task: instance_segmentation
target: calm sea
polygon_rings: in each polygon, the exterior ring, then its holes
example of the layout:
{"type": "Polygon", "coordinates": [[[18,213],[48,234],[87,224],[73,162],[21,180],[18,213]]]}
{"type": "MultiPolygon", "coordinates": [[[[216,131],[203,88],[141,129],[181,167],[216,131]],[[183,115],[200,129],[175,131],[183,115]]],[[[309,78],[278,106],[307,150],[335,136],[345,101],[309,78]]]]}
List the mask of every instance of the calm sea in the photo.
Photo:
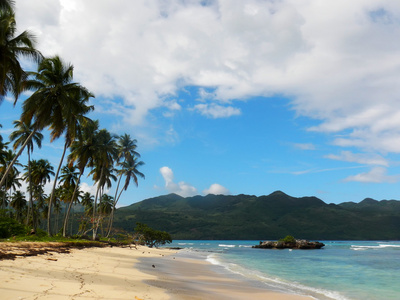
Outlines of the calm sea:
{"type": "Polygon", "coordinates": [[[326,246],[320,250],[288,250],[254,249],[250,247],[259,243],[259,241],[186,241],[175,241],[169,246],[176,247],[183,247],[182,255],[192,255],[206,259],[226,272],[242,276],[243,280],[250,280],[274,290],[281,291],[289,291],[295,294],[308,295],[318,299],[400,299],[400,241],[323,241],[326,246]]]}

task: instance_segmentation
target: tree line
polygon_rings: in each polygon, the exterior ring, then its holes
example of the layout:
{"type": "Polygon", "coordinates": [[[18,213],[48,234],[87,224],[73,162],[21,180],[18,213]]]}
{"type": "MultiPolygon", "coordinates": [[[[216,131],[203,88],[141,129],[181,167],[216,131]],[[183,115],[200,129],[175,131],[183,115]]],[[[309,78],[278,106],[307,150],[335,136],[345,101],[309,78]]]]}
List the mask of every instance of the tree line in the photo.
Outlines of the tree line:
{"type": "Polygon", "coordinates": [[[95,240],[101,225],[105,236],[111,236],[114,212],[123,191],[127,190],[132,181],[137,187],[139,177],[144,179],[144,174],[138,171],[143,164],[137,151],[137,140],[126,134],[118,136],[99,126],[99,121],[90,119],[87,114],[95,109],[89,103],[94,94],[73,79],[73,65],[64,61],[57,55],[45,58],[36,47],[35,36],[27,30],[17,35],[15,15],[15,2],[11,0],[0,0],[0,106],[5,97],[12,95],[16,104],[21,93],[28,90],[31,94],[22,104],[22,112],[19,120],[13,121],[14,129],[7,142],[0,134],[0,199],[2,214],[10,216],[31,227],[34,231],[46,221],[47,235],[54,235],[61,226],[63,236],[67,236],[71,209],[74,203],[81,203],[85,210],[80,221],[79,234],[86,234],[91,231],[95,240]],[[64,140],[63,152],[56,170],[47,159],[31,159],[35,146],[40,149],[43,141],[43,129],[48,129],[51,142],[61,138],[64,140]],[[93,180],[97,190],[95,195],[82,192],[80,182],[86,170],[93,180]],[[37,64],[37,71],[27,71],[23,69],[20,62],[22,58],[29,59],[37,64]],[[114,196],[106,195],[105,190],[111,188],[113,181],[117,183],[114,196]],[[44,189],[45,184],[54,179],[50,194],[46,195],[44,189]],[[18,159],[25,150],[28,160],[26,165],[22,165],[18,159]],[[64,216],[62,225],[58,224],[58,217],[62,206],[64,202],[64,216]],[[20,189],[23,180],[28,184],[28,195],[24,194],[20,189]]]}

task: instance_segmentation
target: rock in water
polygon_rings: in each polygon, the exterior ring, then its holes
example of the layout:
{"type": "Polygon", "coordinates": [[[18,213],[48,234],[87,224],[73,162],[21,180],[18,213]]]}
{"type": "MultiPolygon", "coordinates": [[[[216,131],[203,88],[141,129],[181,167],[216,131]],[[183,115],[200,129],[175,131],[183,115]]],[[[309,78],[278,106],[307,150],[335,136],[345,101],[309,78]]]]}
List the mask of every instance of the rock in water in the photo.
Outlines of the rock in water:
{"type": "Polygon", "coordinates": [[[295,242],[272,241],[261,241],[259,245],[252,246],[252,248],[274,249],[283,249],[287,248],[292,249],[320,249],[326,245],[324,243],[307,241],[308,240],[295,240],[295,242]]]}

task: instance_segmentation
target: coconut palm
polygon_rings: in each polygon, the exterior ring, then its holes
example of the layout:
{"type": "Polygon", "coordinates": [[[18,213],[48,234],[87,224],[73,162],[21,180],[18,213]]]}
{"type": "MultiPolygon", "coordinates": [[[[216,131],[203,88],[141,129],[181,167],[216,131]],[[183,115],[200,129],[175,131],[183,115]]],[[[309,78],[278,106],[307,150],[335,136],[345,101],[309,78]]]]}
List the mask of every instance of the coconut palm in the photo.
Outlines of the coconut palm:
{"type": "MultiPolygon", "coordinates": [[[[68,145],[77,129],[78,123],[83,117],[83,115],[93,109],[93,106],[87,106],[86,104],[92,94],[79,84],[72,82],[73,70],[73,66],[64,64],[62,60],[57,56],[42,60],[38,67],[38,72],[31,72],[30,75],[32,79],[28,79],[25,83],[26,89],[35,91],[23,104],[23,111],[21,117],[22,122],[33,121],[34,130],[21,147],[16,156],[16,160],[37,130],[40,131],[44,128],[49,126],[51,130],[51,141],[59,137],[66,131],[66,145],[68,145]]],[[[1,187],[10,169],[7,169],[0,182],[1,187]]],[[[57,173],[57,177],[65,154],[66,146],[57,173]]],[[[52,195],[56,186],[54,185],[52,195]]],[[[52,207],[50,201],[49,209],[52,207]]],[[[10,167],[14,164],[13,160],[10,167]]]]}
{"type": "MultiPolygon", "coordinates": [[[[16,130],[12,132],[10,136],[10,140],[14,142],[13,146],[14,150],[23,145],[28,138],[34,130],[33,126],[30,120],[23,122],[21,120],[17,120],[13,122],[13,123],[16,130]]],[[[27,222],[30,216],[30,211],[32,211],[32,215],[33,223],[36,224],[33,213],[32,187],[31,173],[30,170],[31,158],[30,156],[34,148],[34,142],[40,149],[43,136],[41,133],[36,131],[32,136],[26,145],[28,158],[28,166],[29,200],[29,204],[27,216],[27,222]]],[[[34,230],[36,231],[35,225],[34,226],[34,230]]]]}
{"type": "Polygon", "coordinates": [[[22,120],[30,119],[34,119],[34,125],[37,130],[41,130],[45,127],[49,126],[51,131],[51,142],[63,135],[65,136],[64,150],[57,170],[49,203],[48,224],[48,234],[51,235],[51,207],[57,183],[58,175],[60,171],[66,151],[77,134],[80,125],[85,119],[84,115],[93,110],[93,106],[87,106],[90,97],[95,97],[87,89],[77,83],[73,82],[73,65],[64,63],[58,55],[53,57],[44,59],[39,65],[37,72],[30,73],[33,78],[26,81],[26,88],[36,91],[23,103],[22,120]]]}
{"type": "Polygon", "coordinates": [[[138,185],[138,177],[145,178],[145,175],[138,170],[138,168],[144,165],[144,162],[132,157],[128,157],[124,162],[120,163],[120,170],[117,172],[121,179],[124,175],[125,177],[124,185],[117,197],[114,199],[112,212],[111,213],[109,227],[108,231],[107,236],[108,237],[111,231],[113,222],[114,213],[116,208],[116,204],[117,204],[121,196],[122,192],[127,190],[129,186],[131,181],[133,181],[137,187],[138,185]]]}
{"type": "MultiPolygon", "coordinates": [[[[105,129],[101,129],[94,138],[95,141],[94,144],[95,153],[94,158],[88,165],[93,168],[89,175],[93,175],[93,179],[97,185],[97,189],[94,203],[93,216],[93,220],[96,220],[96,212],[97,208],[96,204],[99,195],[105,186],[111,187],[111,180],[115,180],[116,178],[113,174],[113,165],[116,159],[118,154],[115,140],[115,136],[110,133],[105,129]]],[[[93,239],[97,238],[96,237],[96,233],[98,226],[98,222],[93,229],[93,239]]]]}
{"type": "Polygon", "coordinates": [[[60,177],[60,183],[62,185],[64,192],[64,196],[65,202],[69,202],[67,211],[66,212],[63,225],[63,236],[66,236],[66,232],[68,223],[68,220],[71,208],[74,202],[77,200],[75,196],[79,185],[79,176],[80,172],[77,171],[77,167],[73,165],[68,165],[63,167],[61,171],[62,175],[60,177]]]}
{"type": "MultiPolygon", "coordinates": [[[[82,176],[87,165],[94,165],[94,159],[96,152],[96,138],[95,138],[98,133],[99,124],[97,120],[95,121],[89,121],[83,122],[81,129],[76,138],[72,143],[70,147],[71,152],[68,158],[69,165],[73,165],[75,163],[79,170],[79,174],[77,182],[79,183],[82,176]]],[[[71,200],[72,201],[78,189],[78,185],[76,185],[74,191],[72,195],[71,200]]],[[[67,226],[68,218],[69,214],[67,214],[67,217],[64,221],[64,230],[67,226]]],[[[66,232],[63,232],[64,237],[66,232]]]]}
{"type": "Polygon", "coordinates": [[[0,105],[7,93],[12,93],[16,101],[23,88],[23,83],[27,77],[27,73],[22,68],[19,61],[21,57],[32,59],[36,62],[40,61],[42,57],[39,51],[35,49],[35,44],[36,44],[34,35],[28,31],[24,31],[18,35],[16,35],[17,32],[14,9],[14,1],[1,0],[0,3],[0,105]]]}
{"type": "MultiPolygon", "coordinates": [[[[21,186],[22,185],[18,182],[20,181],[19,174],[20,173],[17,167],[17,166],[21,166],[21,164],[17,162],[15,162],[6,177],[5,182],[3,186],[5,192],[10,191],[10,195],[11,193],[11,189],[17,190],[16,189],[16,188],[21,186]]],[[[0,174],[4,174],[5,170],[9,168],[10,163],[15,160],[15,154],[12,150],[8,149],[7,152],[6,150],[2,159],[4,162],[4,164],[0,165],[0,174]]]]}
{"type": "Polygon", "coordinates": [[[15,5],[15,1],[11,0],[0,0],[0,8],[1,12],[3,10],[14,10],[15,5]]]}
{"type": "MultiPolygon", "coordinates": [[[[48,160],[44,159],[37,160],[32,160],[30,167],[30,174],[29,169],[25,167],[24,179],[29,178],[29,174],[31,175],[32,185],[32,189],[33,197],[36,201],[37,207],[39,209],[44,209],[45,205],[44,187],[46,183],[50,182],[52,176],[54,176],[54,169],[48,160]]],[[[36,227],[38,220],[36,220],[35,210],[31,211],[35,216],[34,218],[36,223],[34,226],[36,227]]]]}
{"type": "Polygon", "coordinates": [[[81,204],[84,206],[85,210],[85,215],[89,216],[92,215],[93,205],[94,198],[93,195],[88,192],[85,192],[82,197],[81,200],[81,204]]]}
{"type": "Polygon", "coordinates": [[[12,195],[10,204],[12,208],[14,208],[16,212],[17,216],[17,220],[21,221],[22,217],[22,214],[23,210],[26,206],[26,202],[24,194],[20,191],[17,191],[12,195]]]}

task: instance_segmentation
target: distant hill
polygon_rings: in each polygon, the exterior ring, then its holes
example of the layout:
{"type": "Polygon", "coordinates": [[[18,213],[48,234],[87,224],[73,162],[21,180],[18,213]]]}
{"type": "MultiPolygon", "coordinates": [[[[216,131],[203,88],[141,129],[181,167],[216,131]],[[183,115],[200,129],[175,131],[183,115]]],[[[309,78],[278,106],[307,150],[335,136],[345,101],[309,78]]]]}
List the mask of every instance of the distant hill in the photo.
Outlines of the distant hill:
{"type": "Polygon", "coordinates": [[[219,239],[252,240],[277,239],[291,234],[297,238],[317,240],[400,240],[400,201],[392,200],[386,200],[378,201],[367,198],[359,203],[349,202],[338,204],[328,204],[315,197],[304,197],[298,198],[292,197],[279,190],[267,196],[235,195],[217,195],[197,196],[185,198],[175,194],[171,194],[148,199],[128,206],[117,209],[115,216],[115,226],[131,232],[138,221],[147,224],[152,228],[169,232],[174,239],[219,239]]]}

